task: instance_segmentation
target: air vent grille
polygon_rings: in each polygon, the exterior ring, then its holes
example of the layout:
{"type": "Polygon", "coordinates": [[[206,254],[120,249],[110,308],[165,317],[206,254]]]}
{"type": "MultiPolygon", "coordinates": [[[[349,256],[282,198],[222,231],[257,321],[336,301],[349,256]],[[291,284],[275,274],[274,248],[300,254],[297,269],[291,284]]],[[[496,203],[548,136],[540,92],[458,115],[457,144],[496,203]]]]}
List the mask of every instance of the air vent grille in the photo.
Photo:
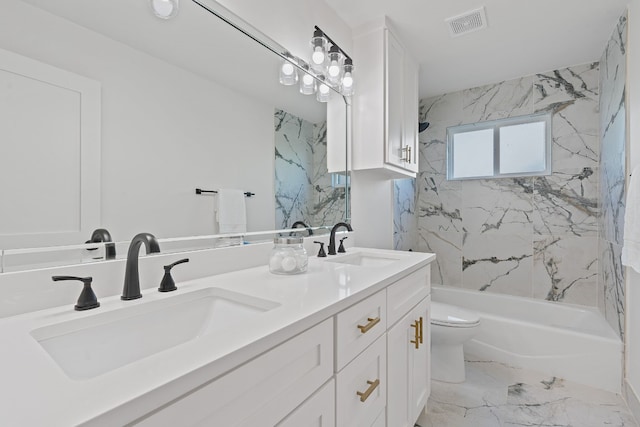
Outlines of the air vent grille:
{"type": "Polygon", "coordinates": [[[473,10],[457,16],[449,18],[445,20],[449,25],[451,36],[455,37],[472,32],[487,28],[486,17],[484,7],[473,10]]]}

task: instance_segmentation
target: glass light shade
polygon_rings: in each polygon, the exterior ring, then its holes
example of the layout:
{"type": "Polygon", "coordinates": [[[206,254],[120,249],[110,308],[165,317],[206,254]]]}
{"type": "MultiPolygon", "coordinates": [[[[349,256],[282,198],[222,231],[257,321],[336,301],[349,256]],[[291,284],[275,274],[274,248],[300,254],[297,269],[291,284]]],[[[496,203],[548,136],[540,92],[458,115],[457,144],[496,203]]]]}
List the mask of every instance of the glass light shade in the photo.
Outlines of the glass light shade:
{"type": "Polygon", "coordinates": [[[314,32],[314,36],[311,40],[311,58],[310,65],[313,70],[320,73],[324,73],[328,62],[327,47],[328,42],[321,32],[314,32]]]}
{"type": "Polygon", "coordinates": [[[338,50],[336,46],[332,46],[332,47],[329,53],[329,61],[326,76],[327,74],[327,79],[330,83],[335,84],[339,84],[342,76],[342,64],[343,56],[338,50]]]}
{"type": "Polygon", "coordinates": [[[298,76],[295,68],[293,64],[286,60],[282,64],[280,68],[279,80],[281,84],[286,85],[295,85],[298,81],[298,76]]]}
{"type": "Polygon", "coordinates": [[[154,13],[158,18],[165,19],[169,19],[173,17],[178,13],[179,5],[179,0],[150,0],[151,7],[154,13]]]}
{"type": "Polygon", "coordinates": [[[353,66],[350,59],[346,59],[344,66],[344,73],[342,78],[341,87],[341,93],[345,96],[353,96],[354,92],[353,66]]]}
{"type": "Polygon", "coordinates": [[[317,101],[322,102],[328,102],[330,98],[331,94],[331,89],[324,83],[318,84],[318,88],[316,93],[316,97],[317,101]]]}
{"type": "Polygon", "coordinates": [[[316,82],[314,78],[308,73],[304,73],[300,79],[300,93],[307,95],[313,95],[316,91],[316,82]]]}

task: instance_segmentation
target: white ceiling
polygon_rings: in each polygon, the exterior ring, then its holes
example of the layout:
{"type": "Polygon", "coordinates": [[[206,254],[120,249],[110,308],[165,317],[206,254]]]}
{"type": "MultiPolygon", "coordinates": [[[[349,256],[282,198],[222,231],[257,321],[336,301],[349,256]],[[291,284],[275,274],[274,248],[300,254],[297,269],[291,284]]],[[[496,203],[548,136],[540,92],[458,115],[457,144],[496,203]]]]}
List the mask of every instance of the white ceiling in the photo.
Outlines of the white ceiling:
{"type": "Polygon", "coordinates": [[[338,0],[324,0],[353,29],[383,15],[389,17],[404,43],[420,65],[420,97],[427,97],[560,68],[599,60],[618,19],[624,11],[630,0],[338,0]],[[485,5],[488,29],[451,38],[445,19],[485,5]]]}

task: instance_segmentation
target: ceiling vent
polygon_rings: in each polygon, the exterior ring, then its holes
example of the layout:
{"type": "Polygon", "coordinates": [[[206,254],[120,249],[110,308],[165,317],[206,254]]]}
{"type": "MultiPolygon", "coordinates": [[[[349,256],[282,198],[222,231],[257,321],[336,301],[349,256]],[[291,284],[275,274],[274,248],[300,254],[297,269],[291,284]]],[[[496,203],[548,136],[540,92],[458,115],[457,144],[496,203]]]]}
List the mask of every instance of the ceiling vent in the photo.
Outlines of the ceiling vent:
{"type": "Polygon", "coordinates": [[[449,26],[450,32],[452,37],[455,37],[472,32],[487,28],[486,16],[484,7],[469,11],[457,16],[445,19],[449,26]]]}

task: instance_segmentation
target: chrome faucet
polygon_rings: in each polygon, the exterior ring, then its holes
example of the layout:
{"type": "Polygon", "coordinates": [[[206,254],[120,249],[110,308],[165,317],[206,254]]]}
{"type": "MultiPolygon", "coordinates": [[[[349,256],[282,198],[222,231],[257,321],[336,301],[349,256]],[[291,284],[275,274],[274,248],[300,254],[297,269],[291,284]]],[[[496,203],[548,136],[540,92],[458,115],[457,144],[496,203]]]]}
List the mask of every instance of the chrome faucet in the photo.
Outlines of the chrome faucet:
{"type": "Polygon", "coordinates": [[[328,254],[331,255],[336,255],[335,233],[339,228],[343,227],[347,229],[349,231],[353,231],[353,230],[350,224],[344,222],[340,222],[336,224],[335,224],[331,230],[330,237],[330,239],[328,249],[328,254]]]}
{"type": "Polygon", "coordinates": [[[132,240],[129,247],[126,265],[124,284],[121,300],[130,300],[137,299],[142,297],[140,290],[138,262],[139,256],[139,252],[141,244],[145,244],[147,254],[152,253],[159,253],[160,249],[156,237],[149,233],[139,233],[132,240]]]}

